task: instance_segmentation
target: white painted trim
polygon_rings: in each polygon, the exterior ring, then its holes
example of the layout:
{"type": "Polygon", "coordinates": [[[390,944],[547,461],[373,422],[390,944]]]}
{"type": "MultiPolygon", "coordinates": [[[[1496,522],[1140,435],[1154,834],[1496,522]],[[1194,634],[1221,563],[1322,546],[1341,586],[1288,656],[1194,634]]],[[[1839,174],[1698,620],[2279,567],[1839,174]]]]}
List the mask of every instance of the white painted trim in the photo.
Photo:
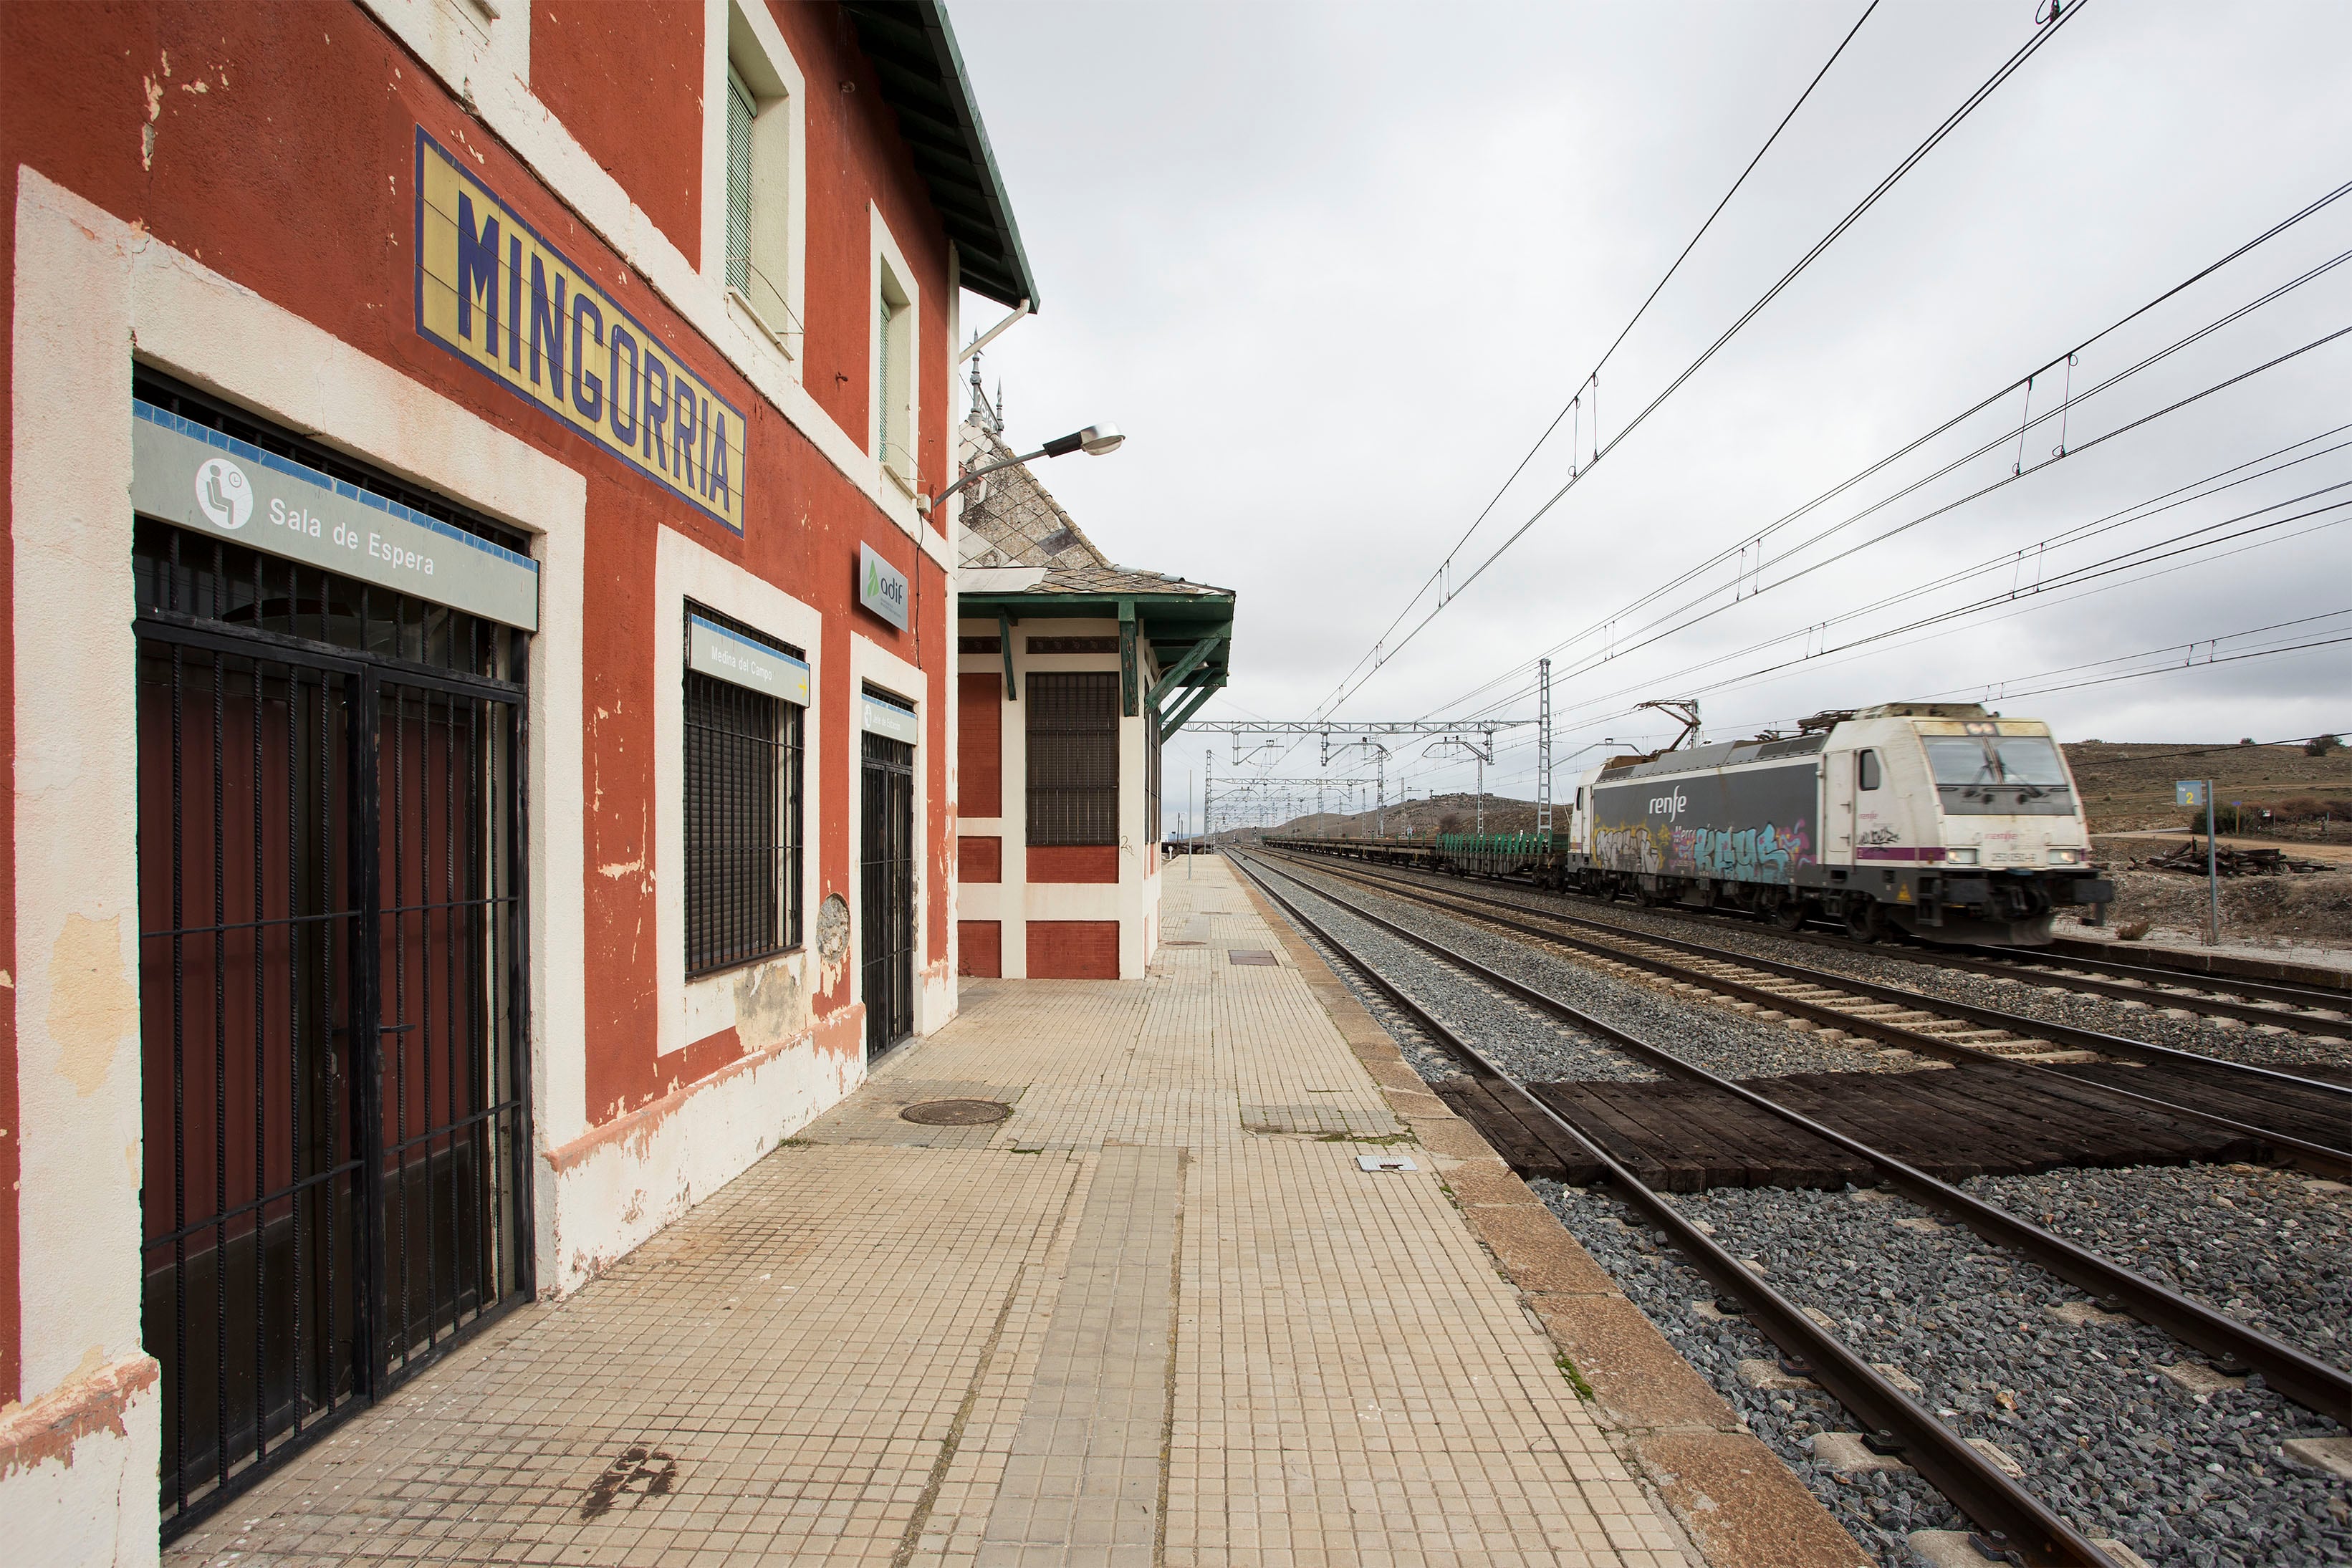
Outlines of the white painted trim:
{"type": "MultiPolygon", "coordinates": [[[[960,796],[960,749],[961,706],[953,674],[960,666],[952,653],[944,661],[950,672],[943,686],[946,810],[950,834],[946,898],[946,1014],[952,1017],[960,1009],[960,879],[954,873],[956,847],[953,841],[960,796]]],[[[940,426],[944,482],[952,483],[959,454],[955,346],[961,340],[961,264],[959,248],[949,243],[945,299],[947,324],[940,351],[945,362],[944,396],[937,414],[940,426]]],[[[954,567],[946,546],[958,536],[957,512],[926,521],[918,530],[926,553],[941,564],[945,576],[944,627],[947,637],[955,637],[959,621],[954,567]]]]}
{"type": "MultiPolygon", "coordinates": [[[[783,361],[783,373],[797,383],[803,378],[806,265],[805,77],[764,3],[755,0],[748,7],[739,0],[705,0],[705,103],[723,103],[730,64],[754,96],[752,262],[771,277],[782,272],[782,294],[789,319],[772,321],[748,297],[728,291],[735,310],[783,361]],[[763,197],[781,200],[782,209],[772,225],[763,197]]],[[[727,151],[725,115],[703,116],[702,274],[724,290],[727,151]]]]}
{"type": "MultiPolygon", "coordinates": [[[[847,695],[850,741],[839,764],[845,802],[862,801],[862,710],[867,684],[913,704],[925,737],[914,747],[914,835],[918,849],[915,869],[915,1035],[926,1035],[941,1026],[952,1010],[952,988],[945,1004],[927,992],[923,974],[930,957],[926,902],[931,890],[926,839],[930,691],[925,672],[856,631],[851,633],[847,695]]],[[[863,1004],[863,810],[853,804],[847,809],[849,887],[843,891],[851,909],[850,971],[855,999],[863,1004]]]]}
{"type": "MultiPolygon", "coordinates": [[[[120,800],[136,772],[135,649],[132,634],[130,371],[133,355],[287,425],[533,533],[542,572],[541,629],[530,645],[532,1119],[540,1148],[584,1128],[581,664],[585,482],[578,472],[26,168],[18,171],[11,517],[71,519],[70,528],[15,529],[17,951],[43,956],[16,978],[24,1169],[20,1189],[26,1395],[37,1396],[89,1361],[139,1353],[141,1132],[135,812],[90,812],[90,799],[120,800]]],[[[552,1205],[541,1206],[541,1267],[551,1266],[552,1205]]]]}
{"type": "MultiPolygon", "coordinates": [[[[819,898],[819,843],[826,795],[822,695],[824,689],[823,617],[818,610],[674,530],[664,528],[657,538],[654,601],[655,837],[651,867],[599,868],[647,878],[656,898],[656,1053],[665,1056],[739,1023],[739,982],[748,977],[742,969],[689,983],[686,977],[683,674],[683,630],[689,598],[801,648],[810,667],[811,700],[803,719],[803,946],[760,967],[759,984],[788,983],[796,989],[795,1021],[785,1034],[803,1033],[811,1026],[814,976],[809,966],[819,898]]],[[[746,1051],[767,1049],[775,1039],[746,1040],[746,1051]]]]}
{"type": "MultiPolygon", "coordinates": [[[[922,426],[920,372],[923,352],[921,329],[921,287],[877,205],[869,201],[870,265],[867,316],[869,338],[868,424],[879,426],[886,440],[890,423],[887,411],[877,409],[875,392],[883,353],[887,352],[875,305],[886,297],[885,284],[904,296],[904,303],[894,311],[894,327],[903,317],[905,335],[904,355],[896,357],[904,367],[908,389],[904,422],[908,445],[913,448],[922,426]]],[[[917,534],[927,541],[934,536],[912,506],[916,489],[913,454],[903,470],[884,464],[877,463],[887,482],[883,495],[901,499],[917,534]]],[[[869,444],[876,438],[869,429],[869,444]]]]}

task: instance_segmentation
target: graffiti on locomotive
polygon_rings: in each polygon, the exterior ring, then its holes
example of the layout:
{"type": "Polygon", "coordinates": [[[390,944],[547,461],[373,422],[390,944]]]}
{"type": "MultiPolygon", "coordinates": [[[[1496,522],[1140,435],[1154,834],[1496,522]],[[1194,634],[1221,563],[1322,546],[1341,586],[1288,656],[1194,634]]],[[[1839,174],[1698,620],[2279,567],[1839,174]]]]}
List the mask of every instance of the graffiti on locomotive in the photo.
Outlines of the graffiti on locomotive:
{"type": "Polygon", "coordinates": [[[1596,865],[1611,871],[1784,883],[1815,860],[1816,771],[1810,762],[1783,768],[1720,772],[1710,770],[1601,782],[1595,787],[1592,851],[1596,865]]]}

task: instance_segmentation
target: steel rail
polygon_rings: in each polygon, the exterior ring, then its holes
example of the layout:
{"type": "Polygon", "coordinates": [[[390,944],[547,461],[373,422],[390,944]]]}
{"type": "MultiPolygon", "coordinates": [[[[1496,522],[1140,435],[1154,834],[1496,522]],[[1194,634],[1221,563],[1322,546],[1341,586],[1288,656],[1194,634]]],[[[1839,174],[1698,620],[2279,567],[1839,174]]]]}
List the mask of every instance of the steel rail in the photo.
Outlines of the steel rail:
{"type": "Polygon", "coordinates": [[[1358,971],[1377,990],[1482,1077],[1503,1087],[1582,1147],[1625,1198],[1719,1290],[1737,1299],[1764,1334],[1790,1356],[1803,1358],[1811,1378],[1881,1439],[1893,1438],[1905,1460],[1991,1538],[1995,1549],[2013,1550],[2032,1568],[2118,1568],[2117,1563],[1926,1408],[1893,1385],[1861,1355],[1746,1267],[1585,1133],[1545,1103],[1249,867],[1242,853],[1231,853],[1234,862],[1265,894],[1358,971]]]}
{"type": "MultiPolygon", "coordinates": [[[[2099,959],[2080,959],[2008,946],[1985,946],[1977,950],[2001,956],[1991,959],[1928,945],[1891,947],[1802,929],[1775,933],[1784,938],[1835,950],[1859,952],[1930,968],[1954,970],[2146,1004],[2152,1003],[2257,1024],[2290,1026],[2302,1032],[2352,1040],[2352,1017],[2313,1016],[2317,1012],[2352,1010],[2352,994],[2334,995],[2315,989],[2256,983],[2231,985],[2185,971],[2129,966],[2099,959]],[[2078,967],[2146,977],[2141,985],[2100,978],[2095,974],[2033,973],[2078,967]],[[2246,997],[2266,996],[2306,1011],[2285,1010],[2213,993],[2229,990],[2246,997]]],[[[1681,918],[1711,912],[1667,903],[1643,907],[1681,918]]]]}
{"type": "MultiPolygon", "coordinates": [[[[2197,971],[2059,955],[2008,946],[1986,945],[1977,950],[2012,961],[2008,964],[1928,944],[1889,948],[1811,929],[1776,929],[1780,938],[1840,950],[1857,951],[1933,968],[1945,968],[2026,982],[2020,966],[2099,971],[2144,981],[2146,987],[2194,987],[2194,990],[2154,990],[2086,974],[2049,976],[2039,983],[2121,1000],[2148,1002],[2160,996],[2163,1006],[2253,1023],[2292,1026],[2299,1031],[2352,1040],[2352,1018],[2327,1018],[2263,1007],[2230,997],[2262,998],[2315,1011],[2352,1011],[2352,988],[2340,993],[2276,982],[2242,981],[2197,971]]],[[[1671,902],[1641,906],[1650,912],[1695,922],[1711,917],[1748,924],[1745,912],[1725,907],[1701,907],[1671,902]]],[[[1542,890],[1527,878],[1496,877],[1485,880],[1524,883],[1534,892],[1549,891],[1553,896],[1608,900],[1602,895],[1570,889],[1542,890]]],[[[1274,848],[1297,852],[1300,840],[1276,841],[1274,848]]],[[[1395,863],[1362,859],[1360,863],[1397,867],[1395,863]]],[[[1455,874],[1429,868],[1427,875],[1455,874]]]]}
{"type": "Polygon", "coordinates": [[[1988,945],[1981,950],[2026,966],[2083,969],[2146,981],[2150,986],[2188,985],[2250,997],[2263,997],[2299,1006],[2334,1010],[2352,1009],[2352,982],[2342,990],[2293,982],[2243,977],[2154,963],[2136,964],[2111,958],[2084,956],[2007,945],[1988,945]]]}
{"type": "MultiPolygon", "coordinates": [[[[2036,968],[2083,968],[2079,976],[2050,976],[2050,985],[2125,1001],[2148,1001],[2147,989],[2097,979],[2098,972],[2144,983],[2149,988],[2195,988],[2188,992],[2162,992],[2166,1006],[2251,1022],[2289,1022],[2306,1033],[2352,1037],[2352,1018],[2311,1018],[2304,1013],[2285,1013],[2229,997],[2252,997],[2318,1011],[2352,1011],[2352,984],[2339,990],[2273,980],[2247,980],[2193,968],[2167,968],[2159,964],[2132,964],[1992,943],[1972,946],[1983,956],[1924,940],[1914,947],[1887,947],[1801,927],[1773,930],[1778,938],[1916,964],[1926,968],[1956,968],[2017,980],[2023,976],[2000,959],[2036,968]]],[[[1654,903],[1643,910],[1678,919],[1720,919],[1750,925],[1748,915],[1727,905],[1688,905],[1685,903],[1654,903]]],[[[1556,898],[1591,898],[1612,904],[1607,895],[1573,889],[1541,889],[1531,877],[1476,876],[1484,882],[1509,882],[1556,898]]],[[[1296,853],[1311,840],[1274,840],[1273,847],[1296,853]]],[[[1362,865],[1385,865],[1400,871],[1400,862],[1359,858],[1362,865]]],[[[1433,876],[1475,873],[1441,873],[1433,867],[1401,867],[1404,870],[1426,870],[1433,876]]],[[[1835,924],[1828,915],[1817,915],[1822,923],[1835,924]]]]}
{"type": "MultiPolygon", "coordinates": [[[[2352,1151],[2314,1143],[2269,1127],[2241,1122],[2204,1108],[2077,1076],[2053,1066],[2000,1055],[1884,1019],[1844,1011],[1832,1005],[1792,997],[1635,952],[1459,905],[1464,902],[1592,925],[1635,941],[1655,941],[1674,948],[1692,948],[1727,964],[1747,964],[1745,956],[1648,936],[1603,922],[1587,922],[1479,895],[1426,887],[1351,869],[1318,866],[1326,874],[1360,883],[1450,913],[1689,982],[1784,1013],[1794,1014],[1919,1053],[2061,1080],[2089,1094],[2130,1102],[2170,1116],[2253,1139],[2303,1168],[2328,1177],[2352,1177],[2352,1151]]],[[[1752,967],[1831,979],[1832,973],[1755,960],[1752,967]]],[[[2189,1060],[2237,1069],[2242,1066],[2188,1053],[2173,1053],[2189,1060]]],[[[2338,1089],[2315,1081],[2289,1078],[2289,1082],[2338,1089]]],[[[2243,1070],[2284,1078],[2263,1068],[2243,1070]]],[[[1858,982],[1845,988],[1861,992],[1865,984],[1858,982]]],[[[1915,995],[1895,990],[1897,998],[1915,995]]]]}
{"type": "Polygon", "coordinates": [[[1915,1200],[1951,1214],[1989,1242],[2027,1256],[2046,1270],[2102,1298],[2115,1298],[2139,1319],[2226,1364],[2256,1369],[2283,1396],[2340,1424],[2352,1425],[2352,1375],[2325,1362],[1911,1166],[1906,1162],[1584,1012],[1574,1005],[1491,968],[1431,938],[1277,870],[1279,874],[1348,913],[1438,956],[1468,974],[1592,1035],[1623,1046],[1654,1064],[1734,1096],[1870,1163],[1915,1200]]]}
{"type": "MultiPolygon", "coordinates": [[[[1807,983],[1854,993],[1917,1010],[1934,1012],[2102,1053],[2167,1066],[2210,1066],[2236,1075],[2352,1100],[2352,1085],[2338,1084],[2085,1029],[1869,981],[1850,976],[1643,931],[1611,922],[1448,890],[1448,896],[1549,919],[1717,961],[1766,971],[1807,983]]],[[[1414,886],[1390,877],[1390,885],[1414,886]]],[[[2284,1015],[2271,1014],[2271,1022],[2284,1015]]]]}
{"type": "MultiPolygon", "coordinates": [[[[1802,928],[1774,933],[1782,938],[1836,950],[1860,952],[1931,968],[1956,970],[2141,1003],[2158,1001],[2164,1006],[2252,1023],[2290,1026],[2302,1032],[2352,1039],[2352,1019],[2313,1016],[2318,1012],[2352,1010],[2352,994],[2261,982],[2232,982],[2189,971],[2126,965],[2103,959],[2073,957],[2008,946],[1983,945],[1975,951],[2000,956],[1992,959],[1928,943],[1892,947],[1802,928]],[[2074,969],[2111,973],[2144,981],[2137,985],[2097,977],[2097,973],[2030,975],[2032,969],[2074,969]],[[2215,992],[2281,1001],[2306,1011],[2284,1010],[2215,992]]],[[[1642,906],[1679,919],[1715,915],[1737,920],[1738,911],[1700,908],[1671,903],[1642,906]]]]}

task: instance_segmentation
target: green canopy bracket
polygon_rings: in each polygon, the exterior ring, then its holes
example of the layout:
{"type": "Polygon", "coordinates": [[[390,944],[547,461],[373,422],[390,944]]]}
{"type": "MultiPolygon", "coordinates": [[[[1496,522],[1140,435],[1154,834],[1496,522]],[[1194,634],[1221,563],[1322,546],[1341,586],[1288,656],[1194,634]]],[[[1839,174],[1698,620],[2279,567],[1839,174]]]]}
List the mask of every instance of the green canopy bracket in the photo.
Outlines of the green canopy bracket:
{"type": "Polygon", "coordinates": [[[1227,684],[1225,674],[1222,672],[1210,684],[1194,689],[1189,699],[1178,712],[1172,721],[1163,722],[1161,728],[1162,742],[1177,734],[1212,695],[1227,684]]]}
{"type": "Polygon", "coordinates": [[[1229,622],[1203,637],[1177,663],[1167,670],[1152,686],[1146,699],[1151,707],[1158,710],[1163,698],[1188,676],[1230,635],[1232,628],[1229,622]]]}

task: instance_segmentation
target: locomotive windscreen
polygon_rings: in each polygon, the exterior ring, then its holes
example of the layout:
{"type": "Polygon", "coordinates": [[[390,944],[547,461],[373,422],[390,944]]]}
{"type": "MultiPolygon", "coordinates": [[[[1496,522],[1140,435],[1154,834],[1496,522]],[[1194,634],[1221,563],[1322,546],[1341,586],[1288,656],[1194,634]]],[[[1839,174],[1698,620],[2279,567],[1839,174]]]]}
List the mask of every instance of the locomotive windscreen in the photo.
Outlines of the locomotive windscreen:
{"type": "Polygon", "coordinates": [[[1925,745],[1943,810],[1952,814],[2070,814],[2075,810],[2071,789],[2055,745],[2044,737],[1927,737],[1925,745]]]}
{"type": "Polygon", "coordinates": [[[1817,860],[1818,765],[1810,760],[1787,766],[1721,771],[1709,769],[1612,783],[1603,779],[1594,789],[1592,853],[1597,865],[1611,871],[1700,876],[1751,882],[1787,883],[1796,869],[1817,860]]]}

